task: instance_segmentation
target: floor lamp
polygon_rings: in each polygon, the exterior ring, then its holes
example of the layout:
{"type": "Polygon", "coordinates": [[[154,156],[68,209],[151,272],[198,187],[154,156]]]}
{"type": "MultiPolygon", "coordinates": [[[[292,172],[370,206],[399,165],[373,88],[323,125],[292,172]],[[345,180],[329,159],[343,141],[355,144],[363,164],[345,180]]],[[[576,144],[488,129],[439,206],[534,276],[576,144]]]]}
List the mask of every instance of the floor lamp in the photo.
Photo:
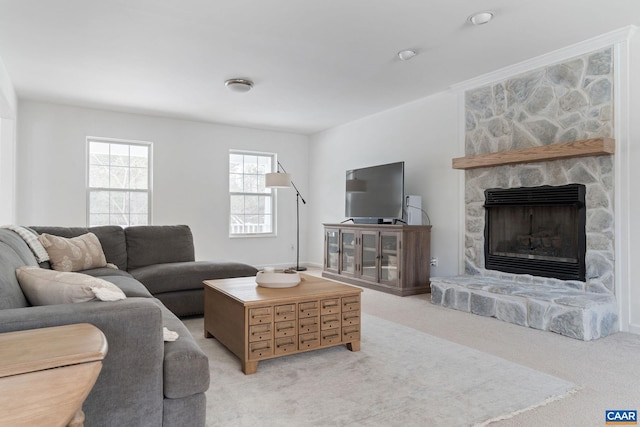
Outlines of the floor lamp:
{"type": "Polygon", "coordinates": [[[294,183],[291,179],[291,174],[287,173],[279,161],[277,161],[277,172],[273,173],[267,173],[265,176],[265,186],[269,188],[288,188],[293,187],[296,192],[296,236],[297,240],[296,245],[296,262],[295,271],[304,271],[308,268],[299,266],[299,243],[300,239],[299,210],[299,204],[301,200],[304,205],[306,202],[302,196],[294,183]]]}

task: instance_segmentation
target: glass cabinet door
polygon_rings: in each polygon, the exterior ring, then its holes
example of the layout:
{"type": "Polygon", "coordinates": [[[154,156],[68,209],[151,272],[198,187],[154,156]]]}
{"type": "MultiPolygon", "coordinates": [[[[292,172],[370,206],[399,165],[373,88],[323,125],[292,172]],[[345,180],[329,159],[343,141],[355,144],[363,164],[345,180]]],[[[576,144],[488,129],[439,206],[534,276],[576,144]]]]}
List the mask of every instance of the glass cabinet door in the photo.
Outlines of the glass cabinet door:
{"type": "Polygon", "coordinates": [[[398,233],[380,233],[380,281],[397,286],[399,282],[398,278],[399,266],[399,255],[400,241],[398,233]]]}
{"type": "Polygon", "coordinates": [[[360,274],[363,277],[377,281],[378,277],[378,232],[367,232],[363,231],[361,237],[361,260],[362,268],[360,274]]]}
{"type": "Polygon", "coordinates": [[[338,229],[327,229],[325,237],[326,241],[325,265],[325,269],[334,271],[338,273],[339,267],[339,256],[340,252],[339,243],[339,233],[338,229]]]}
{"type": "Polygon", "coordinates": [[[340,268],[342,274],[355,274],[356,270],[356,252],[355,248],[356,240],[356,236],[355,232],[342,232],[341,235],[341,270],[340,268]]]}

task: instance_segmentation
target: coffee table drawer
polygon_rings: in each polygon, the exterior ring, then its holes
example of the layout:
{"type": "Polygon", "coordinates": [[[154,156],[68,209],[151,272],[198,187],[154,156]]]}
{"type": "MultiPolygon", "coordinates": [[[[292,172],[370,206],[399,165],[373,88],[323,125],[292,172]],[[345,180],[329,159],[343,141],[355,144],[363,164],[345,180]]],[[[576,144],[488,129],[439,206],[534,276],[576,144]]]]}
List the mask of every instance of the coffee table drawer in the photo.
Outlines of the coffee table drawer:
{"type": "Polygon", "coordinates": [[[354,340],[360,340],[360,327],[359,325],[356,325],[352,326],[342,327],[342,342],[346,342],[354,340]]]}
{"type": "Polygon", "coordinates": [[[338,314],[328,314],[330,315],[325,315],[321,316],[321,330],[331,329],[340,327],[340,315],[338,314]]]}
{"type": "Polygon", "coordinates": [[[275,341],[274,355],[280,355],[290,353],[294,353],[297,349],[296,340],[294,336],[289,337],[277,338],[275,341]]]}
{"type": "Polygon", "coordinates": [[[305,333],[316,332],[319,330],[318,325],[318,319],[317,317],[313,317],[311,318],[304,318],[299,320],[299,329],[300,333],[305,333]]]}
{"type": "Polygon", "coordinates": [[[272,323],[272,309],[271,305],[266,307],[262,307],[254,308],[249,309],[249,324],[253,325],[265,323],[272,323]]]}
{"type": "Polygon", "coordinates": [[[317,347],[320,345],[318,333],[309,333],[307,334],[301,334],[299,337],[299,346],[300,350],[304,350],[317,347]]]}
{"type": "Polygon", "coordinates": [[[347,312],[342,314],[342,326],[359,325],[360,323],[360,312],[358,311],[350,311],[352,312],[347,312]]]}
{"type": "Polygon", "coordinates": [[[324,330],[321,333],[321,346],[336,344],[341,342],[341,337],[339,328],[324,330]]]}
{"type": "Polygon", "coordinates": [[[299,314],[300,318],[317,316],[318,314],[318,301],[311,301],[309,302],[303,302],[298,304],[299,310],[299,314]]]}
{"type": "Polygon", "coordinates": [[[296,307],[295,303],[291,304],[279,305],[275,306],[275,314],[274,319],[277,323],[277,321],[292,320],[296,318],[296,307]]]}
{"type": "Polygon", "coordinates": [[[261,341],[266,340],[271,338],[271,323],[265,323],[263,324],[254,325],[250,326],[249,335],[249,342],[261,341]]]}
{"type": "Polygon", "coordinates": [[[359,295],[355,295],[353,296],[343,297],[342,300],[342,312],[360,310],[360,297],[359,295]]]}
{"type": "Polygon", "coordinates": [[[290,336],[294,336],[296,333],[296,328],[295,321],[291,320],[293,321],[276,322],[275,327],[274,336],[277,338],[290,336]]]}
{"type": "Polygon", "coordinates": [[[321,301],[321,313],[322,315],[329,314],[333,314],[340,313],[340,298],[333,298],[331,299],[326,299],[321,301]]]}
{"type": "Polygon", "coordinates": [[[266,341],[261,341],[249,343],[249,359],[252,360],[269,357],[273,354],[272,344],[271,346],[272,340],[264,340],[266,341]]]}

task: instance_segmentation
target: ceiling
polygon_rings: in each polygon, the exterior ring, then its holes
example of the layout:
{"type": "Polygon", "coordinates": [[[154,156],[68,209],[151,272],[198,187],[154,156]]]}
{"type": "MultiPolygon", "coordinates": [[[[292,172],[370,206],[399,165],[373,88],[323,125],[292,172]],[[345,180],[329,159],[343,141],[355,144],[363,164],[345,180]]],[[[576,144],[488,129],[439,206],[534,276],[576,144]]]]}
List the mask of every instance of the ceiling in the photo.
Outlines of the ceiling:
{"type": "Polygon", "coordinates": [[[640,25],[640,0],[631,0],[249,0],[0,0],[0,55],[20,98],[256,128],[311,134],[446,90],[453,84],[630,25],[640,25]],[[249,93],[232,93],[223,84],[229,78],[249,78],[256,84],[249,93]],[[490,9],[496,15],[491,23],[476,27],[466,22],[469,14],[490,9]],[[411,48],[419,54],[409,61],[399,61],[397,51],[411,48]]]}

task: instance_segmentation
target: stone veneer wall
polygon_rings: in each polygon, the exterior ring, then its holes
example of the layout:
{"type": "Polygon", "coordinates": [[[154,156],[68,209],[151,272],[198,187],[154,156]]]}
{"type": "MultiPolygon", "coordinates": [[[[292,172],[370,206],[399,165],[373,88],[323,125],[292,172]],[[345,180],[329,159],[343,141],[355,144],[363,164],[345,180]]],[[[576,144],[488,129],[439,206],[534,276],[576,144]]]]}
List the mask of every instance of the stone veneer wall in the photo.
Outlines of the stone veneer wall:
{"type": "MultiPolygon", "coordinates": [[[[467,156],[524,148],[598,137],[613,137],[613,49],[608,48],[557,64],[515,76],[504,81],[467,91],[465,97],[466,130],[465,135],[465,151],[467,156]]],[[[465,234],[465,268],[467,274],[512,278],[517,281],[536,281],[553,284],[561,281],[484,270],[484,190],[490,188],[505,188],[580,183],[586,185],[587,211],[586,291],[614,293],[614,158],[608,155],[545,162],[472,169],[465,172],[466,229],[465,234]]]]}

